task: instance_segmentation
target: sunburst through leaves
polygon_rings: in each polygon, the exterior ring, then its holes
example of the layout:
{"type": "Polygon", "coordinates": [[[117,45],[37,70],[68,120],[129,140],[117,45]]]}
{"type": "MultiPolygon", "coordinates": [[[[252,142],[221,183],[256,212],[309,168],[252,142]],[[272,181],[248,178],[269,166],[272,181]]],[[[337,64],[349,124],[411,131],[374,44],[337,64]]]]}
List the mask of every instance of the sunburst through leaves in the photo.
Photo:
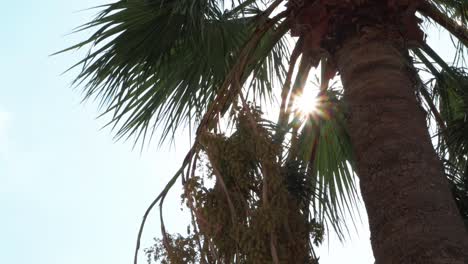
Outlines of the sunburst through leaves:
{"type": "Polygon", "coordinates": [[[328,98],[313,87],[307,87],[300,93],[295,95],[293,104],[292,109],[301,120],[307,119],[309,116],[316,120],[320,118],[325,119],[330,119],[330,114],[327,106],[329,103],[328,98]]]}

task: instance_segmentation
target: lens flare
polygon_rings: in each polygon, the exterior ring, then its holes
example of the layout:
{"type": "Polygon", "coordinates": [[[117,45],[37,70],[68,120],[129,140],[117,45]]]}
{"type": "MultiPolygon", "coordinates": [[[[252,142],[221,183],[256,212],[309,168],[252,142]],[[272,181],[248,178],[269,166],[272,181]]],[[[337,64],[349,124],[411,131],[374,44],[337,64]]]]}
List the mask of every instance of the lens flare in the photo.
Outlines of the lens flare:
{"type": "Polygon", "coordinates": [[[316,89],[304,89],[304,91],[302,94],[298,94],[294,97],[294,101],[292,109],[296,114],[297,117],[304,120],[310,118],[317,120],[321,119],[323,120],[327,120],[331,118],[333,105],[327,95],[321,93],[316,89]]]}
{"type": "Polygon", "coordinates": [[[298,113],[301,117],[305,117],[312,114],[312,115],[317,113],[318,112],[318,108],[319,100],[317,97],[318,91],[310,89],[304,89],[304,92],[301,94],[297,94],[294,99],[293,110],[298,113]]]}

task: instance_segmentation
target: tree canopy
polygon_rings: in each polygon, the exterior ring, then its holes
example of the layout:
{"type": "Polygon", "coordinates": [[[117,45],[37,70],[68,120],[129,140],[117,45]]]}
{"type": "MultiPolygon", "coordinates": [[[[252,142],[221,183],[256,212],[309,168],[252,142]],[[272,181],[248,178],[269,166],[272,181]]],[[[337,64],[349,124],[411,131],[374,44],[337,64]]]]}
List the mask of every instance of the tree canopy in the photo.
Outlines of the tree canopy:
{"type": "MultiPolygon", "coordinates": [[[[151,258],[173,263],[233,263],[265,263],[272,259],[276,262],[303,252],[309,252],[310,261],[318,261],[312,247],[322,242],[325,230],[334,230],[343,238],[348,227],[343,223],[344,216],[352,211],[358,200],[355,184],[353,151],[345,124],[347,109],[339,81],[335,83],[336,65],[324,45],[336,46],[343,34],[331,25],[352,21],[356,17],[340,17],[338,11],[325,20],[321,9],[325,6],[332,6],[338,10],[350,10],[369,1],[305,1],[205,0],[121,0],[105,6],[96,18],[77,30],[95,30],[89,38],[65,50],[88,48],[89,53],[72,67],[82,67],[75,84],[84,88],[85,99],[95,98],[99,100],[103,115],[111,117],[108,125],[115,129],[117,139],[132,139],[143,144],[151,140],[156,130],[162,131],[159,143],[173,138],[175,131],[185,127],[193,128],[194,142],[187,154],[180,169],[149,208],[162,204],[169,189],[181,178],[184,189],[183,200],[191,211],[193,220],[187,237],[167,234],[162,220],[162,243],[147,250],[151,258]],[[317,105],[314,112],[303,114],[293,103],[304,93],[304,89],[316,89],[317,105]],[[317,16],[311,35],[301,35],[307,25],[299,23],[301,15],[317,16]],[[315,85],[308,85],[313,78],[311,68],[318,68],[315,85]]],[[[427,115],[438,155],[443,160],[446,174],[459,209],[468,225],[468,75],[466,64],[468,0],[430,1],[396,1],[382,1],[391,8],[418,11],[401,15],[401,29],[415,43],[408,43],[408,66],[418,75],[416,93],[427,115]],[[451,63],[441,57],[424,40],[424,32],[418,28],[428,29],[436,26],[451,33],[456,56],[451,63]]]]}

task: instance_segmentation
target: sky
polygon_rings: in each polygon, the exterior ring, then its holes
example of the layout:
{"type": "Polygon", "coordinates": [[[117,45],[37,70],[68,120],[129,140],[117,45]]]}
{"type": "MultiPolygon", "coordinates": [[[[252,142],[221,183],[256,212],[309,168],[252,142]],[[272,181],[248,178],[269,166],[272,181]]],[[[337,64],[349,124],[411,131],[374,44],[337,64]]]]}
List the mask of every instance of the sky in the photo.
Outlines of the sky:
{"type": "MultiPolygon", "coordinates": [[[[4,11],[0,19],[0,74],[1,78],[0,99],[0,263],[33,264],[101,264],[105,263],[128,264],[132,262],[137,231],[145,209],[177,169],[189,147],[188,134],[180,133],[174,146],[165,145],[161,149],[152,144],[143,150],[133,148],[133,142],[114,142],[110,129],[101,129],[105,121],[97,118],[97,105],[94,101],[82,104],[80,90],[71,88],[72,77],[78,72],[61,73],[84,55],[85,50],[52,57],[48,56],[84,38],[86,34],[70,34],[75,27],[89,21],[97,11],[84,9],[109,2],[102,0],[61,1],[57,0],[27,1],[7,1],[3,3],[4,11]]],[[[361,205],[363,223],[357,222],[357,229],[343,245],[332,235],[319,251],[321,264],[348,263],[373,263],[366,217],[361,205]]],[[[182,233],[185,229],[185,213],[181,211],[180,188],[175,187],[166,202],[165,217],[169,231],[182,233]]],[[[143,238],[143,247],[150,246],[151,239],[159,234],[158,215],[154,212],[150,216],[143,238]]],[[[140,263],[145,263],[143,256],[140,263]]]]}

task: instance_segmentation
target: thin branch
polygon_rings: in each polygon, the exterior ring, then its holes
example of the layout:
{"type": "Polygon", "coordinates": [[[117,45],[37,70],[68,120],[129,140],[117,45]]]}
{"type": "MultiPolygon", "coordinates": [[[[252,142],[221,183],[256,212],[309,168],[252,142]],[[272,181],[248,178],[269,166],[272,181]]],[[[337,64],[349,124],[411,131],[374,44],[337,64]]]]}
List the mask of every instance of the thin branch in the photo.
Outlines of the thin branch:
{"type": "Polygon", "coordinates": [[[158,202],[162,202],[163,200],[178,178],[183,172],[185,168],[190,162],[193,156],[197,151],[197,142],[191,147],[191,148],[184,159],[183,163],[179,170],[175,174],[168,183],[163,190],[154,200],[149,206],[146,211],[144,215],[138,232],[136,245],[134,257],[134,264],[138,264],[138,253],[140,246],[142,233],[148,216],[154,207],[158,202]]]}
{"type": "Polygon", "coordinates": [[[172,246],[169,242],[169,239],[166,230],[164,222],[163,213],[163,202],[165,198],[165,196],[163,196],[159,204],[160,218],[161,231],[163,239],[163,244],[166,250],[168,257],[171,263],[173,260],[173,253],[172,246]]]}

